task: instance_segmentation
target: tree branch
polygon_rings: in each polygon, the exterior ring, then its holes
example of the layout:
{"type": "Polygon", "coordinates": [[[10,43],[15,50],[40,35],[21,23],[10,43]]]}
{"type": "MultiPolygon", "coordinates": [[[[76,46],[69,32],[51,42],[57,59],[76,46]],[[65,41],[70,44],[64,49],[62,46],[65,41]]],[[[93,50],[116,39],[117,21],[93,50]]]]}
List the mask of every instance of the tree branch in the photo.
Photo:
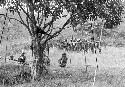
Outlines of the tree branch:
{"type": "MultiPolygon", "coordinates": [[[[1,15],[8,18],[9,19],[9,22],[12,19],[21,23],[21,24],[23,24],[28,30],[31,36],[32,35],[32,32],[30,31],[30,28],[24,23],[24,21],[22,20],[22,18],[21,18],[21,21],[15,18],[10,18],[10,17],[8,17],[5,14],[0,14],[1,15]]],[[[21,17],[21,16],[20,17],[21,17]]]]}
{"type": "Polygon", "coordinates": [[[37,16],[38,14],[37,18],[38,24],[39,26],[39,18],[40,12],[39,10],[37,16]]]}
{"type": "Polygon", "coordinates": [[[17,10],[18,16],[19,14],[20,19],[25,27],[29,30],[27,31],[30,31],[30,35],[32,35],[32,33],[28,25],[26,24],[25,23],[21,16],[20,12],[18,11],[17,10]]]}
{"type": "MultiPolygon", "coordinates": [[[[2,16],[2,17],[4,16],[5,17],[7,16],[5,14],[0,14],[0,16],[2,16]]],[[[1,18],[1,17],[0,17],[1,18]]]]}
{"type": "Polygon", "coordinates": [[[32,35],[32,31],[31,33],[30,29],[26,24],[19,20],[15,18],[10,18],[8,17],[10,21],[12,19],[17,21],[24,25],[28,30],[30,34],[31,35],[32,35]]]}
{"type": "Polygon", "coordinates": [[[43,13],[39,19],[41,19],[39,22],[39,28],[41,26],[43,21],[45,20],[43,16],[43,13]]]}
{"type": "Polygon", "coordinates": [[[66,24],[67,26],[70,22],[70,17],[63,26],[63,27],[59,29],[61,30],[59,30],[52,35],[46,39],[44,43],[45,43],[51,39],[52,39],[60,34],[63,29],[64,31],[66,24]]]}
{"type": "Polygon", "coordinates": [[[20,4],[20,2],[19,4],[17,0],[15,0],[16,2],[20,7],[30,20],[34,23],[29,14],[24,10],[20,4]]]}
{"type": "Polygon", "coordinates": [[[47,27],[52,25],[54,21],[52,17],[52,20],[48,23],[44,25],[43,30],[47,27]]]}
{"type": "MultiPolygon", "coordinates": [[[[28,27],[30,26],[29,21],[29,19],[26,15],[26,19],[28,27]]],[[[29,13],[28,6],[27,8],[27,13],[29,13]]]]}
{"type": "MultiPolygon", "coordinates": [[[[39,20],[40,18],[40,13],[42,8],[40,8],[40,7],[42,3],[42,1],[39,1],[41,2],[37,5],[39,5],[38,8],[39,8],[38,13],[37,19],[39,27],[40,27],[40,23],[39,25],[40,22],[39,20]]],[[[42,13],[42,15],[43,15],[43,14],[42,13]]]]}
{"type": "MultiPolygon", "coordinates": [[[[25,24],[24,20],[22,18],[20,13],[18,9],[19,9],[18,6],[20,6],[20,4],[18,3],[18,1],[16,1],[16,3],[14,3],[15,7],[16,7],[16,10],[19,16],[20,20],[13,18],[14,19],[24,25],[28,30],[31,36],[32,35],[32,33],[29,27],[28,16],[26,16],[27,18],[26,18],[27,24],[25,24]],[[20,20],[22,20],[20,21],[20,20]]],[[[22,8],[22,10],[26,11],[22,8]]],[[[27,13],[28,13],[28,9],[27,9],[27,13]]]]}

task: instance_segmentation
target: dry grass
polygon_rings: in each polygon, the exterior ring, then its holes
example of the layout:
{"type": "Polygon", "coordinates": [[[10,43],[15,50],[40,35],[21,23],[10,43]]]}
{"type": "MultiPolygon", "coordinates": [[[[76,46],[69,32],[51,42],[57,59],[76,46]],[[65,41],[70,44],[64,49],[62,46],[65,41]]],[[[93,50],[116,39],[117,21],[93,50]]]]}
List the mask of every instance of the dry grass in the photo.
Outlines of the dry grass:
{"type": "MultiPolygon", "coordinates": [[[[23,82],[22,83],[24,84],[19,83],[15,83],[18,84],[14,86],[13,84],[14,78],[15,76],[19,75],[19,65],[17,68],[17,65],[9,65],[1,66],[0,69],[0,76],[4,76],[2,77],[0,77],[0,79],[3,78],[8,79],[10,83],[5,82],[8,83],[6,84],[12,85],[15,87],[93,87],[93,83],[94,71],[95,68],[93,67],[89,68],[89,69],[88,73],[90,74],[85,73],[85,68],[83,68],[84,62],[83,64],[84,56],[83,54],[83,58],[81,54],[82,53],[66,53],[68,54],[68,58],[72,58],[72,64],[69,64],[69,60],[67,66],[65,69],[62,69],[60,67],[59,69],[57,60],[60,58],[63,51],[60,51],[54,48],[55,49],[51,49],[50,52],[51,66],[49,69],[50,72],[49,75],[46,75],[45,78],[38,82],[29,83],[23,82]],[[6,70],[6,72],[3,72],[3,70],[6,70]]],[[[124,72],[125,74],[124,69],[122,74],[120,71],[122,69],[116,69],[111,68],[103,69],[106,67],[99,67],[99,70],[96,77],[95,87],[125,87],[125,77],[124,72]]],[[[124,50],[120,48],[115,48],[111,47],[110,50],[107,48],[103,49],[103,53],[100,55],[99,56],[99,65],[101,65],[105,66],[106,64],[110,67],[110,66],[107,64],[114,65],[114,61],[111,61],[116,59],[117,61],[118,62],[123,61],[124,54],[123,52],[124,50]],[[122,56],[121,59],[118,59],[119,56],[122,56]],[[108,61],[108,64],[105,62],[108,61]],[[113,64],[111,63],[113,62],[113,64]],[[116,54],[117,53],[119,54],[116,54]]],[[[93,55],[90,52],[90,55],[87,54],[88,62],[89,63],[92,65],[96,64],[95,63],[90,61],[94,61],[94,57],[92,60],[93,55]]],[[[25,48],[25,46],[21,45],[16,47],[15,45],[13,51],[17,53],[14,54],[18,54],[21,52],[14,51],[14,49],[19,50],[23,48],[25,48]]],[[[0,81],[0,83],[3,87],[2,82],[4,80],[0,81]]],[[[27,47],[26,49],[28,50],[27,47]]],[[[30,58],[29,56],[28,58],[30,58]]],[[[120,62],[122,63],[124,62],[120,62]]],[[[31,54],[30,55],[31,57],[31,54]]]]}
{"type": "MultiPolygon", "coordinates": [[[[9,86],[10,84],[11,86],[12,87],[93,87],[93,81],[94,73],[93,69],[96,69],[94,68],[89,68],[88,73],[85,73],[85,68],[83,68],[79,69],[75,67],[76,68],[70,67],[54,69],[51,66],[49,70],[49,74],[48,74],[38,82],[38,81],[28,83],[26,82],[14,83],[14,77],[18,75],[19,75],[19,73],[20,67],[16,65],[5,65],[0,67],[0,83],[2,87],[3,87],[3,84],[1,79],[3,78],[8,81],[5,81],[5,86],[11,87],[9,86]],[[5,72],[2,71],[5,70],[5,72]],[[1,77],[2,76],[4,77],[1,77]]],[[[95,85],[94,87],[125,87],[125,70],[123,70],[120,72],[115,73],[115,71],[118,69],[114,69],[108,68],[110,69],[100,69],[97,73],[95,85]]]]}
{"type": "Polygon", "coordinates": [[[25,77],[23,76],[21,78],[21,74],[24,75],[26,75],[29,76],[30,77],[29,69],[29,68],[25,66],[25,68],[26,68],[28,69],[24,69],[22,66],[9,64],[5,64],[1,66],[0,67],[0,85],[5,85],[5,86],[17,84],[23,83],[31,81],[30,80],[29,78],[29,81],[28,81],[28,77],[26,81],[26,79],[25,80],[24,82],[24,78],[27,78],[26,77],[26,76],[25,77]]]}
{"type": "Polygon", "coordinates": [[[28,85],[28,83],[20,85],[14,86],[17,87],[125,87],[124,80],[125,82],[125,77],[122,75],[116,74],[118,75],[114,75],[110,73],[105,71],[105,73],[99,74],[96,76],[96,79],[95,86],[93,86],[93,75],[92,73],[88,75],[88,79],[85,74],[85,73],[82,72],[85,70],[79,70],[75,69],[75,71],[68,71],[67,69],[63,70],[65,69],[60,69],[59,71],[58,69],[56,73],[50,73],[54,76],[53,77],[52,79],[45,79],[45,78],[38,82],[30,83],[28,85]],[[57,75],[54,75],[55,74],[57,75]]]}

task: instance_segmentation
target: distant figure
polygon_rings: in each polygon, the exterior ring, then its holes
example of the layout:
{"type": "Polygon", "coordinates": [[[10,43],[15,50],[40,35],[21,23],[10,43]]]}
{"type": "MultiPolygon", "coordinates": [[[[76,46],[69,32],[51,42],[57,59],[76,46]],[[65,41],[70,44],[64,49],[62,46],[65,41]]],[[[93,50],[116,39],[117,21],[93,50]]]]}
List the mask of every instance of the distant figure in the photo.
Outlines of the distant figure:
{"type": "Polygon", "coordinates": [[[23,54],[25,54],[24,51],[18,59],[18,62],[20,62],[20,64],[24,64],[26,60],[26,56],[23,54]]]}
{"type": "Polygon", "coordinates": [[[10,60],[14,60],[14,56],[12,54],[10,57],[10,60]]]}
{"type": "Polygon", "coordinates": [[[68,59],[65,52],[64,54],[63,52],[62,57],[62,58],[58,60],[58,61],[60,65],[60,67],[66,67],[67,61],[68,59]]]}

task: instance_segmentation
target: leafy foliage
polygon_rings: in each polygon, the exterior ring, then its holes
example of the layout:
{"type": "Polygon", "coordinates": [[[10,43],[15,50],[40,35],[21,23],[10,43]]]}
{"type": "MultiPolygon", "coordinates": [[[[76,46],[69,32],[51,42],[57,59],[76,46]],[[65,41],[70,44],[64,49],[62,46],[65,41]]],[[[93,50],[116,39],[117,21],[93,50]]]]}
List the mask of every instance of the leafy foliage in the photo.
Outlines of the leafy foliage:
{"type": "MultiPolygon", "coordinates": [[[[17,15],[20,15],[20,10],[21,10],[25,13],[27,17],[27,23],[24,23],[24,20],[21,20],[21,15],[20,17],[21,23],[27,28],[29,28],[28,30],[31,35],[33,34],[37,34],[33,31],[37,31],[35,27],[37,27],[43,30],[47,29],[46,33],[52,34],[52,36],[47,36],[52,38],[58,35],[60,31],[61,33],[61,30],[59,30],[59,32],[52,33],[53,25],[55,21],[62,18],[67,16],[68,15],[64,15],[64,10],[67,11],[66,13],[70,14],[69,21],[68,19],[67,23],[64,23],[63,28],[67,25],[69,24],[73,26],[71,27],[75,27],[79,24],[83,25],[84,27],[84,23],[90,20],[94,21],[100,18],[103,20],[105,20],[104,27],[105,28],[111,29],[115,27],[121,23],[122,22],[122,18],[121,18],[123,11],[123,6],[122,6],[120,1],[118,0],[46,0],[48,1],[40,0],[13,0],[10,2],[6,2],[6,3],[8,6],[8,10],[14,14],[15,12],[19,14],[17,15]],[[28,27],[30,27],[28,22],[31,21],[35,29],[31,29],[28,27]],[[47,20],[48,18],[52,18],[51,19],[48,23],[47,20]],[[35,14],[34,12],[38,13],[35,19],[35,14]],[[12,4],[14,5],[10,5],[10,3],[12,4]],[[23,4],[24,2],[25,4],[25,5],[23,4]],[[27,10],[25,8],[26,6],[27,10]],[[43,25],[45,26],[42,26],[43,25]]],[[[46,35],[44,34],[41,38],[45,37],[46,35]]],[[[3,4],[3,2],[0,3],[3,4]]],[[[7,0],[2,0],[5,1],[7,0]]],[[[45,34],[45,31],[44,32],[45,34]]]]}
{"type": "Polygon", "coordinates": [[[77,1],[78,0],[68,0],[70,1],[66,3],[66,6],[65,6],[68,11],[71,12],[72,20],[72,25],[77,26],[77,24],[82,23],[80,24],[84,24],[84,22],[85,22],[89,19],[94,21],[98,19],[96,18],[100,18],[106,20],[105,25],[104,23],[106,29],[107,28],[113,28],[115,26],[119,25],[121,21],[121,15],[123,11],[123,6],[121,5],[119,0],[110,0],[112,1],[106,0],[83,0],[85,1],[81,0],[77,1]]]}

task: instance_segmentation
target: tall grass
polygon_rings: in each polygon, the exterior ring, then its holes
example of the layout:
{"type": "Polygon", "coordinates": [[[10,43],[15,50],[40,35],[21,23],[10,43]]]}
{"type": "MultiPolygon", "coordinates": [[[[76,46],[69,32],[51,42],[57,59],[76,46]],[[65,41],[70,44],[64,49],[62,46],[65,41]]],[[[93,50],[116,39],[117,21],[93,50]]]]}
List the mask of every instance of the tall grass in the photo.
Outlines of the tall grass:
{"type": "Polygon", "coordinates": [[[28,69],[23,69],[25,68],[21,66],[17,65],[7,64],[8,65],[4,65],[0,66],[0,85],[6,85],[4,86],[18,84],[28,82],[30,82],[31,78],[30,79],[31,76],[29,72],[29,71],[28,67],[24,67],[27,68],[28,69]]]}

